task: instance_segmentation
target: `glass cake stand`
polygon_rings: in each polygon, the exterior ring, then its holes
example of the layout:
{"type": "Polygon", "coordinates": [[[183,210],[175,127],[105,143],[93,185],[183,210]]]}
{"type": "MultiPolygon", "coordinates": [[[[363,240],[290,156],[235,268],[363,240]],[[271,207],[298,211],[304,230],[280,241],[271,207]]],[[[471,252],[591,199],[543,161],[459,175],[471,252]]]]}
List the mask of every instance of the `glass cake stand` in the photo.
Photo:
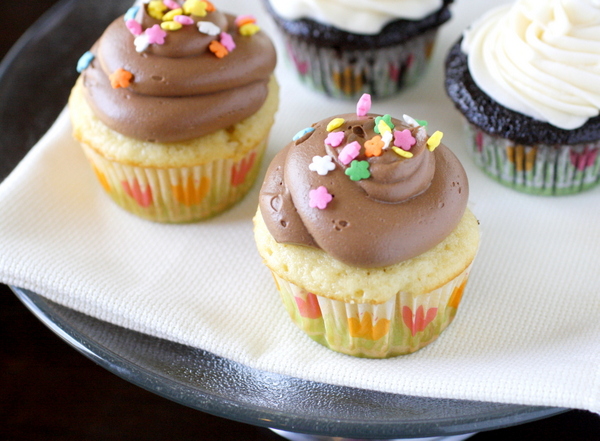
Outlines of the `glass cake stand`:
{"type": "MultiPolygon", "coordinates": [[[[17,296],[40,320],[73,347],[111,372],[143,388],[181,404],[218,416],[272,429],[288,439],[301,439],[290,432],[306,434],[302,439],[377,438],[381,439],[439,437],[490,430],[544,418],[563,412],[567,409],[407,396],[318,383],[256,370],[197,348],[190,347],[142,334],[113,325],[60,306],[30,291],[12,287],[17,296]]],[[[0,68],[0,180],[4,179],[49,127],[66,104],[69,91],[77,76],[74,68],[80,55],[87,50],[106,26],[131,4],[126,0],[63,0],[54,6],[26,32],[4,59],[0,68]]]]}

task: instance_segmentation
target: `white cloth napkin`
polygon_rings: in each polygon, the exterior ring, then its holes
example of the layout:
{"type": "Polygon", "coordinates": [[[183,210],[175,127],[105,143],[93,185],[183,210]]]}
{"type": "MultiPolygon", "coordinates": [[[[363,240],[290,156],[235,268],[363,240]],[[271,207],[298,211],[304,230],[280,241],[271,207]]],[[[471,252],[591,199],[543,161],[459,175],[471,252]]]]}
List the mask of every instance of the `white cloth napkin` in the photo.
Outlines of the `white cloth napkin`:
{"type": "MultiPolygon", "coordinates": [[[[456,319],[435,343],[414,354],[385,360],[358,359],[332,352],[307,338],[287,317],[268,270],[262,264],[254,246],[251,220],[257,204],[258,184],[242,203],[212,220],[191,225],[162,225],[141,220],[121,210],[103,193],[77,144],[71,140],[68,116],[63,112],[56,124],[0,186],[0,281],[32,290],[56,302],[117,325],[207,350],[255,368],[321,382],[412,395],[579,408],[600,413],[600,273],[597,259],[600,252],[600,188],[575,196],[550,198],[523,195],[493,182],[474,166],[466,151],[460,118],[443,91],[443,58],[450,44],[457,39],[465,25],[495,2],[465,0],[456,3],[453,22],[444,28],[431,67],[420,85],[395,98],[375,103],[373,112],[427,119],[431,130],[445,131],[445,141],[463,161],[471,182],[471,208],[480,219],[483,235],[481,249],[456,319]]],[[[355,103],[332,100],[300,86],[282,57],[276,72],[282,85],[282,103],[272,135],[267,160],[299,130],[316,120],[354,109],[355,103]]],[[[239,12],[254,12],[265,29],[277,39],[277,33],[256,2],[231,1],[222,2],[239,12]]]]}

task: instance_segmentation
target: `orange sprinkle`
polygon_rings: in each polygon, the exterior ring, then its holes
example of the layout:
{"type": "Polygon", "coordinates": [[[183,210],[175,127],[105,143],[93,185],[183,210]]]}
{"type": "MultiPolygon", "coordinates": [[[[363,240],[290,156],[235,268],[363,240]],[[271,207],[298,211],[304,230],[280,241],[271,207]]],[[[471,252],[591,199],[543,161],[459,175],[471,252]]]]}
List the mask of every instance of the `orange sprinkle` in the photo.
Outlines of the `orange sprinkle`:
{"type": "Polygon", "coordinates": [[[209,12],[214,12],[216,9],[214,5],[214,4],[207,0],[204,0],[204,3],[206,3],[206,11],[209,12]]]}
{"type": "Polygon", "coordinates": [[[226,56],[229,53],[227,49],[218,41],[217,40],[213,40],[210,44],[209,46],[209,50],[215,54],[218,58],[222,58],[226,56]]]}
{"type": "Polygon", "coordinates": [[[375,135],[373,138],[365,142],[364,147],[365,145],[365,153],[367,157],[380,156],[382,155],[382,150],[384,146],[384,142],[382,140],[381,136],[375,135]]]}
{"type": "Polygon", "coordinates": [[[125,88],[129,86],[133,77],[132,73],[121,68],[119,68],[109,76],[110,81],[112,87],[116,89],[119,88],[125,88]]]}
{"type": "Polygon", "coordinates": [[[247,15],[245,16],[240,16],[235,20],[235,24],[239,27],[240,27],[246,24],[252,24],[256,23],[256,19],[252,16],[247,15]]]}

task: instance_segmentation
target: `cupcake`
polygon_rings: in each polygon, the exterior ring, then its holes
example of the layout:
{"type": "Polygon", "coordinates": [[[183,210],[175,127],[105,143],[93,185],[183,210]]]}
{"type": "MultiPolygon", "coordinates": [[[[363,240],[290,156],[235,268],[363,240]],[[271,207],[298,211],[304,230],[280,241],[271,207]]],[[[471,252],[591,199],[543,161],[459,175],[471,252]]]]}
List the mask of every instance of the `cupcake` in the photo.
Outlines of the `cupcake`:
{"type": "Polygon", "coordinates": [[[353,3],[336,0],[265,0],[267,8],[284,36],[289,57],[303,82],[330,96],[345,98],[357,98],[366,92],[374,98],[383,98],[395,94],[406,86],[415,83],[422,75],[432,52],[438,28],[450,18],[449,5],[453,0],[367,0],[353,3]]]}
{"type": "Polygon", "coordinates": [[[141,3],[113,22],[89,51],[78,62],[79,77],[69,99],[74,138],[80,143],[102,187],[120,207],[145,219],[173,223],[192,222],[218,214],[239,201],[251,188],[256,178],[278,104],[278,86],[273,76],[276,59],[274,47],[252,16],[234,16],[220,11],[209,1],[189,0],[182,2],[166,0],[141,3]]]}
{"type": "Polygon", "coordinates": [[[424,122],[405,116],[401,119],[367,113],[368,105],[359,104],[356,114],[345,114],[323,120],[299,132],[270,164],[259,197],[259,207],[254,218],[254,233],[259,253],[272,273],[284,304],[293,321],[311,338],[332,350],[359,357],[382,358],[411,353],[434,341],[455,317],[479,244],[478,221],[467,207],[468,183],[464,169],[454,154],[441,142],[442,132],[427,134],[424,122]]]}
{"type": "Polygon", "coordinates": [[[597,66],[600,55],[600,3],[592,0],[563,1],[559,0],[519,0],[515,3],[493,9],[471,26],[449,52],[446,65],[446,88],[449,96],[466,119],[469,141],[476,162],[487,174],[503,184],[525,193],[547,195],[561,195],[577,193],[597,185],[600,180],[600,71],[597,66]]]}

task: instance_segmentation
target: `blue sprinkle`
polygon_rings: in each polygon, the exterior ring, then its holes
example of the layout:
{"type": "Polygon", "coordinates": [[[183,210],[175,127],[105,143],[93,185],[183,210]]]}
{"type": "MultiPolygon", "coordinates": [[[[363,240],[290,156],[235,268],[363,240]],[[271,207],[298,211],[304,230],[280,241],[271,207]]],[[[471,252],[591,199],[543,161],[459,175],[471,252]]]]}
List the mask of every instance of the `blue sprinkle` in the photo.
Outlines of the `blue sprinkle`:
{"type": "Polygon", "coordinates": [[[140,7],[138,6],[134,6],[130,8],[127,11],[124,16],[124,20],[127,21],[131,19],[135,19],[140,9],[140,7]]]}
{"type": "Polygon", "coordinates": [[[80,73],[88,67],[91,63],[95,57],[95,55],[89,51],[87,51],[82,55],[78,61],[77,66],[77,72],[80,73]]]}
{"type": "Polygon", "coordinates": [[[311,127],[309,127],[300,131],[293,137],[293,141],[295,141],[301,138],[306,135],[306,134],[314,131],[315,129],[311,127]]]}

